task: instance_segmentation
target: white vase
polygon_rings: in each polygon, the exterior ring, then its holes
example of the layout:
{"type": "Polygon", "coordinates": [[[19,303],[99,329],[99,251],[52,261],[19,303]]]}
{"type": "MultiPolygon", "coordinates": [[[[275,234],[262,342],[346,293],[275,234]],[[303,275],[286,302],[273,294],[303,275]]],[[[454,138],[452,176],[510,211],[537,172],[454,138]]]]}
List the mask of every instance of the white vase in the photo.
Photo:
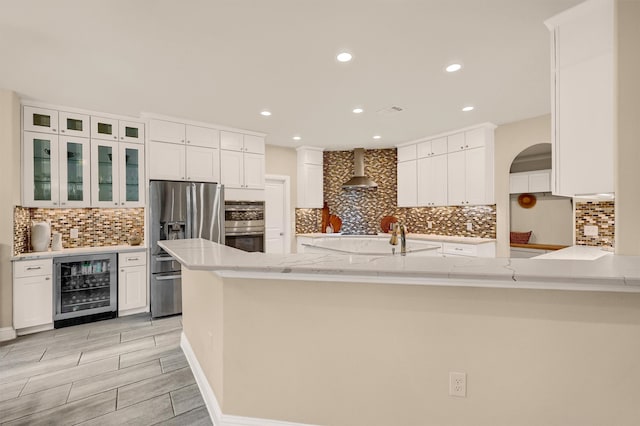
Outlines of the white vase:
{"type": "Polygon", "coordinates": [[[51,227],[49,222],[32,222],[31,231],[31,244],[33,251],[37,252],[46,251],[48,249],[51,237],[51,227]]]}
{"type": "Polygon", "coordinates": [[[62,237],[62,235],[58,232],[54,232],[52,235],[52,251],[58,251],[63,250],[62,237]]]}

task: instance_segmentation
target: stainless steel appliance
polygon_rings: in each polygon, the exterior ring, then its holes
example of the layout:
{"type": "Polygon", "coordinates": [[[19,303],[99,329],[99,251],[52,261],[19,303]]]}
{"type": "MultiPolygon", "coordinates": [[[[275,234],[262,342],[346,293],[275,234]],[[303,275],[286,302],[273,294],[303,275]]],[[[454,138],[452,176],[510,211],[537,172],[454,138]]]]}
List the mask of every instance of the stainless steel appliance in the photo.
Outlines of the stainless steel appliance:
{"type": "Polygon", "coordinates": [[[150,238],[151,242],[150,261],[151,268],[150,281],[150,289],[151,315],[155,317],[177,314],[182,312],[181,293],[181,265],[157,245],[158,241],[191,238],[203,238],[220,243],[224,242],[223,212],[224,200],[223,185],[212,183],[151,180],[150,185],[150,238]]]}
{"type": "Polygon", "coordinates": [[[263,201],[225,201],[225,245],[249,252],[264,252],[265,223],[264,218],[264,213],[265,205],[263,201]]]}
{"type": "Polygon", "coordinates": [[[54,327],[58,328],[102,319],[115,318],[117,314],[117,256],[114,252],[105,254],[97,254],[54,258],[54,327]]]}

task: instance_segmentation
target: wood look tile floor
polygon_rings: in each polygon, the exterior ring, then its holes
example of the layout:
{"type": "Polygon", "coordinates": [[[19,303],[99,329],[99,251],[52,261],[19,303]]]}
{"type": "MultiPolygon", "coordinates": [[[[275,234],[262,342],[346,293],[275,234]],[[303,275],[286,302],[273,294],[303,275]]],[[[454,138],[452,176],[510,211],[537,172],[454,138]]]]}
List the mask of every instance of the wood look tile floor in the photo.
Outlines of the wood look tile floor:
{"type": "Polygon", "coordinates": [[[182,325],[180,316],[154,320],[147,313],[42,332],[0,343],[0,425],[208,425],[212,424],[195,380],[179,344],[182,325]]]}

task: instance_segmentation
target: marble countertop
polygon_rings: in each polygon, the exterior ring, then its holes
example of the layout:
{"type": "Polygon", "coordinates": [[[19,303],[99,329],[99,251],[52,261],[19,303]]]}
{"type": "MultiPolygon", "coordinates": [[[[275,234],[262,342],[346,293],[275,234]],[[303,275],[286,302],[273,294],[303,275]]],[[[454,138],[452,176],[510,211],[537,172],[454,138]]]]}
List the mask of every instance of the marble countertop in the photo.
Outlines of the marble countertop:
{"type": "Polygon", "coordinates": [[[115,246],[91,247],[73,248],[69,248],[58,251],[49,250],[44,252],[30,252],[11,257],[12,261],[30,260],[50,258],[66,256],[72,256],[98,253],[113,252],[123,252],[142,251],[146,250],[146,246],[140,245],[136,246],[124,245],[117,245],[115,246]]]}
{"type": "Polygon", "coordinates": [[[216,271],[224,276],[330,281],[341,281],[394,284],[487,287],[523,289],[544,289],[590,291],[640,292],[640,257],[611,255],[592,260],[565,260],[490,258],[456,258],[322,254],[291,254],[283,255],[245,252],[206,240],[198,239],[162,241],[158,244],[188,269],[216,271]]]}
{"type": "Polygon", "coordinates": [[[604,256],[613,255],[613,252],[608,249],[604,249],[599,247],[583,246],[571,246],[566,248],[533,257],[536,259],[560,259],[583,260],[595,260],[604,256]]]}
{"type": "MultiPolygon", "coordinates": [[[[427,234],[407,233],[406,237],[409,239],[422,240],[457,243],[478,245],[477,244],[491,243],[496,241],[495,239],[472,237],[446,236],[433,234],[427,234]]],[[[351,235],[353,234],[346,235],[339,233],[307,233],[305,234],[296,234],[297,237],[318,238],[323,238],[327,237],[330,238],[338,237],[343,238],[369,238],[390,237],[390,234],[386,233],[379,233],[376,235],[351,235]]]]}

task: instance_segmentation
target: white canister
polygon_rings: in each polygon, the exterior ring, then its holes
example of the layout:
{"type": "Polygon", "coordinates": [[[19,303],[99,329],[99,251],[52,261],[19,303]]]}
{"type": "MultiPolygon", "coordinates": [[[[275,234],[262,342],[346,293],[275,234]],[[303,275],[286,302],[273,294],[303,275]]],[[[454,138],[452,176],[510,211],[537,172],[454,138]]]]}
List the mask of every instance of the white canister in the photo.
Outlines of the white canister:
{"type": "Polygon", "coordinates": [[[52,250],[54,251],[58,251],[63,250],[62,237],[61,233],[57,232],[53,232],[52,235],[52,250]]]}
{"type": "Polygon", "coordinates": [[[49,222],[32,222],[31,231],[31,244],[33,251],[38,252],[47,251],[50,243],[51,235],[51,227],[49,222]]]}

